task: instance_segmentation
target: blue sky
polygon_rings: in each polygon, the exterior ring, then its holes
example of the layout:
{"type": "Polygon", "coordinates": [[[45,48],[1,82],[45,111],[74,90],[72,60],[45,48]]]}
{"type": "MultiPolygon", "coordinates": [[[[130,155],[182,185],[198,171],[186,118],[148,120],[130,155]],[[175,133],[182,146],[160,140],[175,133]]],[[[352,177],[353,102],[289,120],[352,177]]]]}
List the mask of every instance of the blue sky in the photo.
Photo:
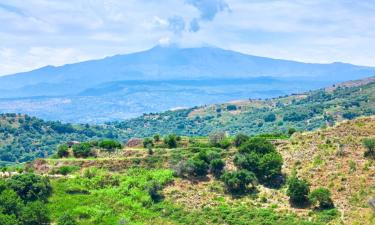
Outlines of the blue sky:
{"type": "Polygon", "coordinates": [[[355,64],[375,66],[375,0],[203,0],[53,0],[0,0],[0,75],[30,70],[47,65],[60,65],[117,54],[123,54],[147,49],[159,44],[166,45],[173,43],[185,47],[210,45],[256,55],[310,62],[319,62],[323,63],[341,61],[355,64]]]}

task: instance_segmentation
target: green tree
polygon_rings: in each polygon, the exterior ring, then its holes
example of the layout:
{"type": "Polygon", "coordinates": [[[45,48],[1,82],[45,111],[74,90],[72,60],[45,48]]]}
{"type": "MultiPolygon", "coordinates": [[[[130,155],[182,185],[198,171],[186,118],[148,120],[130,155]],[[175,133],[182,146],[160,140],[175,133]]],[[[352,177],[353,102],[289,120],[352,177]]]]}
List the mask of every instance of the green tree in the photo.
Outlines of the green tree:
{"type": "Polygon", "coordinates": [[[100,141],[98,144],[100,148],[110,151],[113,151],[117,149],[121,149],[122,147],[121,143],[120,143],[117,141],[109,139],[105,139],[105,140],[100,141]]]}
{"type": "Polygon", "coordinates": [[[168,147],[169,148],[176,148],[177,146],[177,136],[175,134],[171,134],[164,138],[164,142],[168,147]]]}
{"type": "Polygon", "coordinates": [[[223,170],[225,166],[225,162],[221,159],[214,159],[210,162],[209,169],[210,167],[210,172],[214,175],[218,177],[219,176],[221,175],[223,170]]]}
{"type": "Polygon", "coordinates": [[[63,145],[59,145],[57,150],[57,154],[59,158],[68,157],[69,155],[69,149],[67,145],[68,144],[61,144],[63,145]]]}
{"type": "Polygon", "coordinates": [[[264,154],[275,151],[275,147],[273,146],[271,142],[270,142],[264,138],[260,138],[256,137],[258,138],[252,138],[244,143],[239,149],[239,152],[242,153],[247,153],[254,152],[262,154],[264,154]]]}
{"type": "Polygon", "coordinates": [[[264,121],[267,122],[274,122],[276,119],[276,115],[274,113],[270,113],[268,114],[264,117],[264,121]]]}
{"type": "Polygon", "coordinates": [[[194,159],[189,159],[186,164],[186,169],[189,175],[192,176],[199,177],[203,177],[207,175],[209,165],[205,161],[197,158],[192,158],[194,159]]]}
{"type": "Polygon", "coordinates": [[[275,182],[276,179],[281,176],[281,171],[283,163],[283,160],[281,155],[277,152],[271,152],[262,156],[259,161],[258,177],[261,181],[266,183],[270,185],[273,184],[277,185],[275,182]]]}
{"type": "Polygon", "coordinates": [[[5,214],[12,215],[19,215],[23,206],[22,200],[20,198],[15,191],[8,189],[1,192],[0,197],[0,212],[5,214]]]}
{"type": "Polygon", "coordinates": [[[240,133],[236,135],[234,141],[234,145],[237,147],[239,147],[244,143],[249,140],[249,137],[248,136],[241,133],[240,133]]]}
{"type": "Polygon", "coordinates": [[[368,138],[363,140],[363,146],[368,150],[365,152],[365,156],[375,156],[375,138],[368,138]]]}
{"type": "Polygon", "coordinates": [[[327,209],[335,207],[331,198],[331,193],[328,189],[321,187],[312,191],[308,196],[308,198],[312,204],[319,204],[319,207],[322,209],[327,209]]]}
{"type": "Polygon", "coordinates": [[[221,177],[228,191],[234,194],[239,194],[246,193],[249,189],[249,185],[251,185],[250,190],[255,188],[255,187],[257,180],[255,174],[246,170],[238,170],[240,171],[225,172],[221,177]]]}
{"type": "Polygon", "coordinates": [[[153,138],[155,142],[159,142],[160,140],[160,135],[159,134],[155,134],[153,137],[153,138]]]}
{"type": "Polygon", "coordinates": [[[34,225],[47,224],[50,222],[48,210],[47,209],[43,203],[39,201],[33,201],[35,202],[31,202],[27,203],[23,210],[22,209],[21,220],[23,225],[34,225]]]}
{"type": "Polygon", "coordinates": [[[92,152],[91,147],[89,143],[82,143],[74,145],[73,146],[73,153],[75,157],[80,158],[80,157],[84,158],[88,157],[92,155],[92,152]]]}
{"type": "Polygon", "coordinates": [[[294,176],[288,181],[288,185],[287,194],[290,198],[291,202],[298,205],[301,205],[307,202],[308,202],[308,195],[310,191],[310,188],[308,183],[304,180],[297,179],[299,178],[295,176],[294,176]]]}
{"type": "Polygon", "coordinates": [[[65,213],[61,216],[60,216],[57,222],[57,225],[78,225],[77,221],[75,219],[71,214],[65,213]]]}
{"type": "Polygon", "coordinates": [[[31,201],[40,200],[45,202],[52,192],[52,188],[51,186],[48,178],[37,175],[31,173],[27,173],[25,174],[15,175],[9,179],[9,187],[15,191],[23,200],[27,201],[31,201]]]}
{"type": "Polygon", "coordinates": [[[148,148],[151,147],[151,149],[154,145],[154,143],[152,139],[150,138],[146,138],[143,140],[143,144],[144,148],[148,148]]]}
{"type": "Polygon", "coordinates": [[[0,212],[0,224],[3,225],[16,225],[20,224],[18,218],[17,220],[16,215],[11,214],[13,215],[4,214],[0,212]]]}

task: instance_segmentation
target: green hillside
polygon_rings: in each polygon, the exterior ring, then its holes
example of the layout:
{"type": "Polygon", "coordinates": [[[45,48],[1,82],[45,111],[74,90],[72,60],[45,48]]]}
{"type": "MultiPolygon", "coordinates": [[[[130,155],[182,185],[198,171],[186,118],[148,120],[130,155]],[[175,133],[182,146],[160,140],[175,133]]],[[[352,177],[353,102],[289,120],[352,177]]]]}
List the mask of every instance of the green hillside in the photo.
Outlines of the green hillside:
{"type": "Polygon", "coordinates": [[[347,119],[352,119],[361,116],[375,115],[375,83],[373,77],[365,80],[343,83],[330,88],[322,89],[303,94],[294,95],[266,100],[251,100],[235,101],[230,103],[179,110],[166,112],[158,114],[148,114],[138,118],[122,122],[112,123],[115,127],[124,131],[126,136],[132,137],[137,136],[141,137],[146,136],[150,136],[156,133],[162,134],[175,133],[180,135],[195,136],[205,136],[213,132],[220,131],[225,131],[232,135],[236,134],[240,132],[250,135],[262,133],[271,133],[286,132],[290,127],[299,130],[311,130],[325,126],[331,126],[340,121],[347,119]]]}

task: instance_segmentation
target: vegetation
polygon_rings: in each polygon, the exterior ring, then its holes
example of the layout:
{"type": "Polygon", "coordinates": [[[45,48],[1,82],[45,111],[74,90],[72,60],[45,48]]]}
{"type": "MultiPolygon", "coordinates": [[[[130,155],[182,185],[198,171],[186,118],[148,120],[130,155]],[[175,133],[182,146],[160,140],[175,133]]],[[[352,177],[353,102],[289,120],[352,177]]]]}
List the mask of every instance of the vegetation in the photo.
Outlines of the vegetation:
{"type": "Polygon", "coordinates": [[[331,198],[331,193],[328,189],[320,187],[312,191],[308,196],[309,201],[314,205],[319,204],[319,208],[323,209],[327,209],[335,207],[331,198]]]}
{"type": "Polygon", "coordinates": [[[367,138],[363,140],[363,143],[364,147],[368,150],[365,153],[366,158],[367,156],[374,157],[375,159],[375,138],[372,138],[370,139],[367,138]]]}
{"type": "Polygon", "coordinates": [[[290,200],[293,204],[298,205],[302,205],[308,202],[308,197],[310,190],[310,185],[304,180],[300,179],[296,176],[292,176],[288,182],[288,185],[287,194],[290,198],[290,200]]]}
{"type": "Polygon", "coordinates": [[[240,194],[245,193],[249,190],[253,190],[257,181],[255,174],[246,170],[238,170],[240,171],[226,172],[224,173],[221,178],[229,192],[236,194],[240,194]]]}

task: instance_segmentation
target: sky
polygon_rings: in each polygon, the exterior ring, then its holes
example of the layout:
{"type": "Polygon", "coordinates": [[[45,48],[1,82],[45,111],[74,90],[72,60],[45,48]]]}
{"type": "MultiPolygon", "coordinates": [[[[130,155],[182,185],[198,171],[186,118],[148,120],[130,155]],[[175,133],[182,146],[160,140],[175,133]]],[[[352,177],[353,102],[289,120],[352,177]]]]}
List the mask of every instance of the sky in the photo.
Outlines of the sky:
{"type": "Polygon", "coordinates": [[[34,69],[48,65],[61,65],[119,54],[123,54],[145,50],[158,45],[167,46],[171,44],[186,47],[214,46],[254,55],[319,63],[344,62],[362,65],[375,66],[375,0],[207,0],[26,0],[0,0],[0,76],[34,69]]]}

